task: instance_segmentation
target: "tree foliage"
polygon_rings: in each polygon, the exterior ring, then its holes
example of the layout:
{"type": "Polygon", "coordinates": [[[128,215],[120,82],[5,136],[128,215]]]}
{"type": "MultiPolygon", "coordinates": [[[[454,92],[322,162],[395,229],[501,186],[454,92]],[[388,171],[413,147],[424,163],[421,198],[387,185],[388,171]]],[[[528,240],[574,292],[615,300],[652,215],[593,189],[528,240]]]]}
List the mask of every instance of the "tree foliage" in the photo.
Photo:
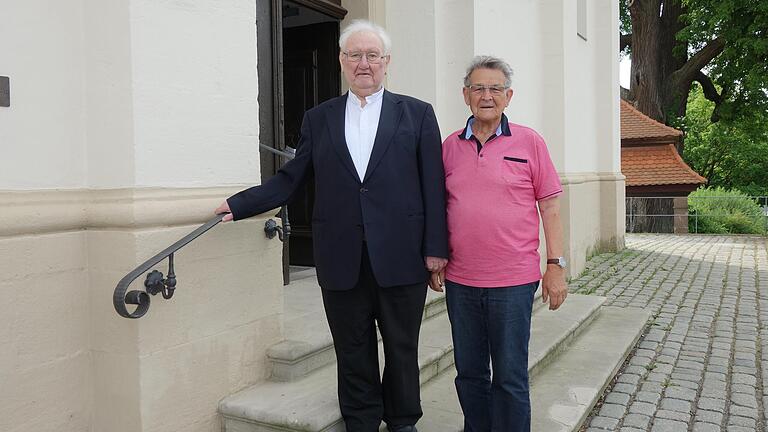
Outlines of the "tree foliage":
{"type": "Polygon", "coordinates": [[[708,179],[708,186],[736,189],[753,196],[768,196],[768,115],[765,111],[755,110],[724,118],[720,122],[712,123],[710,119],[716,105],[704,97],[701,86],[694,85],[688,99],[688,109],[686,117],[678,124],[686,133],[683,158],[693,169],[708,179]]]}
{"type": "Polygon", "coordinates": [[[657,120],[681,128],[686,132],[685,145],[678,148],[689,165],[709,180],[709,185],[741,190],[751,195],[768,195],[768,0],[619,0],[621,15],[621,51],[632,58],[632,66],[628,98],[640,111],[657,120]]]}
{"type": "Polygon", "coordinates": [[[668,123],[686,114],[688,95],[693,81],[699,82],[706,98],[716,104],[711,120],[716,121],[722,118],[736,118],[755,109],[766,110],[768,103],[768,1],[762,0],[620,0],[621,20],[621,49],[631,55],[632,63],[629,97],[640,111],[653,118],[668,123]]]}

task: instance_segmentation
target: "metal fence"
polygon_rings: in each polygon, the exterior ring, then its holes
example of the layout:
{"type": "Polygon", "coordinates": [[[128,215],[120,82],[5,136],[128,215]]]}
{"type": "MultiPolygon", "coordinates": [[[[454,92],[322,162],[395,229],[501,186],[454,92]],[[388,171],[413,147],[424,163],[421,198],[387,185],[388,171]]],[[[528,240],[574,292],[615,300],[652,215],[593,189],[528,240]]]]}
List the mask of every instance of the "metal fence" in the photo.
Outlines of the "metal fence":
{"type": "MultiPolygon", "coordinates": [[[[705,232],[709,221],[723,218],[723,212],[715,209],[705,212],[697,211],[697,200],[741,200],[748,199],[753,201],[761,208],[763,216],[763,235],[768,229],[768,196],[735,197],[731,196],[703,196],[701,197],[627,197],[625,202],[626,214],[626,232],[633,233],[696,233],[705,232]]],[[[723,205],[727,207],[727,201],[723,205]]]]}

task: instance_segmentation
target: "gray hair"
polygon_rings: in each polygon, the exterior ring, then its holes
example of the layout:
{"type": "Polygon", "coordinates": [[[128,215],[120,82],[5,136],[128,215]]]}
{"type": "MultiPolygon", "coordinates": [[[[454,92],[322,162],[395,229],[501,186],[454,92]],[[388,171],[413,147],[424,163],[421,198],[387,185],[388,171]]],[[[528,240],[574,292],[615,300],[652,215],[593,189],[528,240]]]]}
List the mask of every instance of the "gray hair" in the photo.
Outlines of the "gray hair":
{"type": "Polygon", "coordinates": [[[467,69],[464,79],[464,86],[467,87],[471,85],[470,77],[473,72],[478,69],[488,69],[501,71],[504,74],[505,80],[504,86],[508,88],[511,86],[511,80],[513,75],[513,71],[509,64],[503,60],[497,57],[484,55],[479,55],[474,57],[467,69]]]}
{"type": "Polygon", "coordinates": [[[341,32],[339,39],[339,47],[344,51],[346,42],[352,34],[362,32],[369,32],[375,34],[381,41],[383,49],[383,55],[389,55],[391,48],[391,40],[387,32],[381,27],[369,21],[360,19],[355,19],[341,32]]]}

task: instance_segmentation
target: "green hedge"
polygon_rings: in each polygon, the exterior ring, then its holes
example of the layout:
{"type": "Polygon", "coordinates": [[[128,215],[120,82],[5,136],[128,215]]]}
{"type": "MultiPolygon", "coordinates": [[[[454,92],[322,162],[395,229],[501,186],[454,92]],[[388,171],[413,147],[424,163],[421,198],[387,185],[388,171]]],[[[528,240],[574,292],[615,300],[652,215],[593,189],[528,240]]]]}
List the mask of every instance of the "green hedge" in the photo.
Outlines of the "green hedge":
{"type": "Polygon", "coordinates": [[[689,213],[689,232],[720,234],[766,234],[768,230],[768,219],[763,213],[762,209],[755,200],[750,198],[745,194],[737,190],[727,190],[720,187],[714,188],[700,188],[689,195],[688,199],[689,213]]]}

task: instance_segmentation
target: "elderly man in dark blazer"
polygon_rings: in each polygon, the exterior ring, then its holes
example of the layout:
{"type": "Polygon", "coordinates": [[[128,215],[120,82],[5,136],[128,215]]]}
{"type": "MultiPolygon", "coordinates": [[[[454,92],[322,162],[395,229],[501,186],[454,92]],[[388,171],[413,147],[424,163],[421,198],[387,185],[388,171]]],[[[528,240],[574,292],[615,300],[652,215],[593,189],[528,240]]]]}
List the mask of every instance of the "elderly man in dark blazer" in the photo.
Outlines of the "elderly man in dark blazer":
{"type": "Polygon", "coordinates": [[[412,432],[421,416],[417,346],[429,272],[439,271],[446,265],[448,253],[445,214],[444,173],[441,152],[441,138],[434,112],[429,104],[411,97],[390,93],[382,85],[390,58],[390,39],[383,29],[367,21],[355,21],[342,32],[339,43],[341,68],[350,88],[348,93],[325,102],[305,113],[296,157],[262,185],[245,190],[231,197],[217,209],[217,213],[232,212],[225,219],[244,219],[283,205],[313,172],[315,181],[315,201],[312,220],[314,256],[326,314],[334,341],[338,367],[338,398],[348,432],[376,432],[383,419],[391,432],[412,432]],[[383,379],[379,373],[376,323],[381,334],[385,356],[383,379]]]}

